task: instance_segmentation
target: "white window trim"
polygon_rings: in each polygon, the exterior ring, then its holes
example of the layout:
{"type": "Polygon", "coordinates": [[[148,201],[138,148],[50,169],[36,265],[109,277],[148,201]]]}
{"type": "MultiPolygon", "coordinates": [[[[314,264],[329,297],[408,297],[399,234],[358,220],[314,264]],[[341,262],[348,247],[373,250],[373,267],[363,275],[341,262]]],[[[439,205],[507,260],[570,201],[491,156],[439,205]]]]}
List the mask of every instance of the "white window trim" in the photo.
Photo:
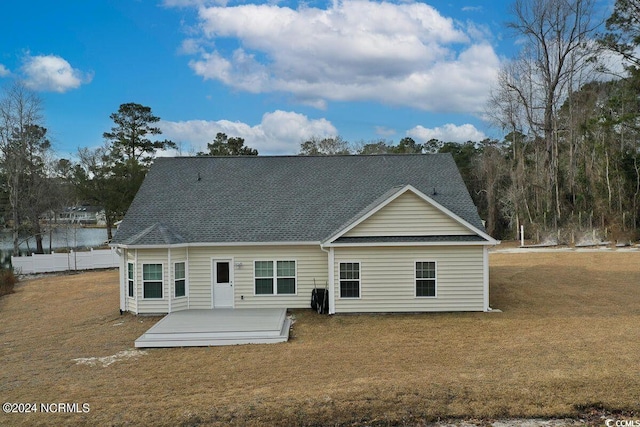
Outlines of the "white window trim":
{"type": "Polygon", "coordinates": [[[188,294],[187,268],[187,262],[185,261],[175,261],[177,262],[173,262],[173,299],[175,300],[179,300],[187,298],[188,294]],[[181,296],[176,296],[176,281],[179,280],[184,280],[185,284],[185,295],[181,296]],[[178,263],[182,263],[185,265],[184,268],[184,278],[180,279],[176,279],[176,264],[180,264],[178,263]]]}
{"type": "Polygon", "coordinates": [[[131,261],[127,261],[126,279],[127,291],[127,298],[132,299],[136,299],[136,291],[137,293],[136,284],[136,263],[131,261]],[[131,280],[129,277],[129,265],[133,265],[133,277],[131,280]],[[133,295],[129,295],[129,281],[133,282],[133,295]]]}
{"type": "MultiPolygon", "coordinates": [[[[252,262],[253,276],[253,280],[252,284],[253,288],[253,295],[257,297],[292,296],[298,296],[298,259],[282,259],[254,259],[252,262]],[[290,261],[294,262],[295,272],[295,276],[293,277],[295,281],[295,293],[285,293],[279,294],[277,291],[277,261],[290,261]],[[260,278],[262,279],[270,277],[256,277],[256,272],[255,263],[258,262],[272,262],[273,266],[273,276],[270,278],[273,279],[273,293],[269,294],[260,294],[256,293],[256,279],[260,278]]],[[[292,278],[289,276],[285,276],[281,278],[292,278]]]]}
{"type": "Polygon", "coordinates": [[[438,261],[431,259],[418,259],[413,262],[412,266],[414,274],[413,286],[414,292],[414,297],[418,299],[433,299],[437,298],[438,294],[438,261]],[[435,271],[435,275],[434,279],[425,279],[417,277],[417,268],[416,263],[421,262],[429,262],[434,263],[435,271]],[[417,296],[417,280],[434,280],[435,284],[435,291],[434,296],[417,296]]]}
{"type": "Polygon", "coordinates": [[[344,300],[357,300],[362,298],[362,265],[361,261],[342,260],[337,263],[337,267],[338,291],[338,295],[339,299],[344,300]],[[341,284],[342,280],[349,281],[357,281],[353,279],[341,279],[340,274],[340,264],[358,264],[359,279],[357,279],[358,285],[358,297],[342,297],[341,292],[341,284]]]}
{"type": "Polygon", "coordinates": [[[142,283],[142,300],[157,301],[164,300],[166,299],[165,284],[165,269],[166,267],[164,262],[143,262],[142,265],[141,275],[142,283]],[[144,287],[146,282],[156,282],[155,280],[151,280],[145,281],[144,278],[144,265],[153,265],[158,264],[162,266],[162,277],[161,282],[162,284],[161,289],[162,293],[162,297],[158,298],[144,298],[144,287]]]}

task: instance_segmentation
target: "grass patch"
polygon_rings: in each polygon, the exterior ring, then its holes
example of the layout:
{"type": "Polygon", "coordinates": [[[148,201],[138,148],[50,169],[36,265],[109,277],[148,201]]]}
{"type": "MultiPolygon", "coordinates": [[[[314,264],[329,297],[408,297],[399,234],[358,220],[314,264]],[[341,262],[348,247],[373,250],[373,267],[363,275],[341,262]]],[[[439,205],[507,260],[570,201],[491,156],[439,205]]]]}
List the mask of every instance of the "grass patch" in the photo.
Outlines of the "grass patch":
{"type": "Polygon", "coordinates": [[[298,310],[291,340],[283,344],[201,348],[153,349],[128,357],[134,340],[159,319],[119,314],[117,271],[107,271],[41,278],[16,285],[15,293],[0,300],[0,379],[0,395],[8,402],[89,402],[91,411],[83,414],[0,414],[0,424],[19,425],[307,425],[408,425],[454,418],[489,420],[504,417],[561,417],[605,411],[634,415],[640,412],[640,347],[638,343],[640,319],[640,253],[548,253],[542,254],[491,254],[491,305],[504,313],[457,313],[396,315],[321,316],[309,310],[298,310]],[[77,363],[79,358],[97,363],[77,363]]]}

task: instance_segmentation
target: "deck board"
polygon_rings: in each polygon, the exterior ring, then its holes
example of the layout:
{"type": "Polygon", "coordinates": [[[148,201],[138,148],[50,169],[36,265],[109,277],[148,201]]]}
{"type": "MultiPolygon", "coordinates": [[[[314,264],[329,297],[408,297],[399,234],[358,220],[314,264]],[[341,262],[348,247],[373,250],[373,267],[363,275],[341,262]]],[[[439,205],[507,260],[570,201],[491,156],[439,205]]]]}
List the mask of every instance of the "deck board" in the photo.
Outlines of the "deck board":
{"type": "Polygon", "coordinates": [[[166,347],[209,346],[268,343],[287,342],[291,323],[286,314],[286,309],[217,309],[213,310],[188,310],[171,313],[162,319],[135,341],[135,347],[166,347]]]}

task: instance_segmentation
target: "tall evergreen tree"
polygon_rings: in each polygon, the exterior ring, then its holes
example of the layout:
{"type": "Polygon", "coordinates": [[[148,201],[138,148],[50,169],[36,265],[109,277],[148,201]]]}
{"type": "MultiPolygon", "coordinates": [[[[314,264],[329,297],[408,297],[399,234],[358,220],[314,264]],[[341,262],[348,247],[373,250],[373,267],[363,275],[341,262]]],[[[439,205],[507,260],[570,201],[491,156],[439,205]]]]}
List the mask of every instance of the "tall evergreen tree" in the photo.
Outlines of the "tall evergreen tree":
{"type": "Polygon", "coordinates": [[[213,142],[207,144],[210,153],[199,152],[198,155],[227,156],[254,156],[258,155],[258,150],[252,148],[244,145],[244,139],[240,137],[229,137],[224,133],[218,132],[213,142]]]}
{"type": "Polygon", "coordinates": [[[107,226],[107,239],[113,238],[111,230],[116,220],[124,216],[137,192],[158,150],[176,148],[176,144],[168,140],[159,140],[154,138],[162,133],[159,127],[154,125],[161,119],[154,115],[149,107],[134,103],[120,104],[118,111],[110,115],[114,125],[109,132],[104,132],[105,146],[94,150],[84,149],[79,150],[80,161],[73,169],[73,180],[80,196],[86,200],[104,207],[107,226]]]}
{"type": "Polygon", "coordinates": [[[640,69],[640,52],[637,50],[640,45],[640,0],[616,0],[613,13],[606,21],[607,32],[601,40],[602,44],[609,49],[621,55],[627,62],[627,64],[640,69]]]}

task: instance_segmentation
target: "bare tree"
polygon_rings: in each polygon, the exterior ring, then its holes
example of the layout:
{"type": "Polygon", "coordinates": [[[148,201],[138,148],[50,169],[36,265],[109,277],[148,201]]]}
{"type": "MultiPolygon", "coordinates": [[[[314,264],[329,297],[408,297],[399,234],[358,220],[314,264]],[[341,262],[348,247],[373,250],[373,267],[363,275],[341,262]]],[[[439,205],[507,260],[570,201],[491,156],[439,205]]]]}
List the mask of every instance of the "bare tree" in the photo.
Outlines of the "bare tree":
{"type": "Polygon", "coordinates": [[[520,56],[502,70],[499,89],[494,101],[503,108],[501,121],[516,131],[518,126],[522,126],[522,132],[529,135],[537,146],[541,146],[544,165],[539,170],[538,176],[543,176],[544,199],[538,208],[544,212],[553,210],[556,221],[562,216],[558,156],[561,137],[557,117],[558,110],[577,82],[576,75],[586,68],[597,46],[592,41],[599,23],[592,20],[594,0],[515,0],[511,8],[513,19],[508,25],[522,41],[520,56]]]}
{"type": "Polygon", "coordinates": [[[44,194],[46,182],[44,174],[46,153],[50,148],[50,144],[46,137],[46,129],[41,126],[43,120],[40,99],[36,94],[30,91],[20,82],[16,82],[5,90],[0,102],[0,156],[6,184],[6,190],[9,196],[10,212],[13,234],[13,250],[15,255],[19,255],[20,232],[24,227],[29,226],[37,241],[38,251],[42,253],[42,237],[39,227],[39,216],[43,213],[41,201],[44,194]]]}
{"type": "Polygon", "coordinates": [[[474,169],[478,179],[484,183],[483,188],[487,207],[486,228],[488,234],[495,235],[500,214],[499,209],[499,200],[500,182],[506,178],[507,174],[507,166],[499,145],[496,141],[488,139],[480,142],[480,155],[476,156],[474,160],[476,164],[474,169]]]}

